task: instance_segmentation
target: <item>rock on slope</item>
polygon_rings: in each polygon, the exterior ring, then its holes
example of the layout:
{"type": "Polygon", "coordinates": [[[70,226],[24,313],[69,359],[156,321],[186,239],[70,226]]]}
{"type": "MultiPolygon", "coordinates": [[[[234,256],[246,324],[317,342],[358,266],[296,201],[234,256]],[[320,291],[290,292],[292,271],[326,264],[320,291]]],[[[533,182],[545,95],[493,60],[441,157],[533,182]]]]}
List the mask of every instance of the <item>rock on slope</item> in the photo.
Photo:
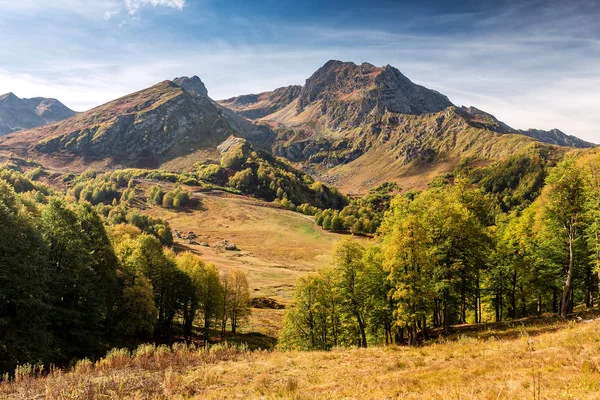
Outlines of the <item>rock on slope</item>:
{"type": "Polygon", "coordinates": [[[3,135],[20,130],[32,128],[65,119],[75,115],[75,112],[71,110],[55,99],[45,98],[41,98],[21,99],[12,93],[8,93],[0,97],[0,135],[3,135]]]}

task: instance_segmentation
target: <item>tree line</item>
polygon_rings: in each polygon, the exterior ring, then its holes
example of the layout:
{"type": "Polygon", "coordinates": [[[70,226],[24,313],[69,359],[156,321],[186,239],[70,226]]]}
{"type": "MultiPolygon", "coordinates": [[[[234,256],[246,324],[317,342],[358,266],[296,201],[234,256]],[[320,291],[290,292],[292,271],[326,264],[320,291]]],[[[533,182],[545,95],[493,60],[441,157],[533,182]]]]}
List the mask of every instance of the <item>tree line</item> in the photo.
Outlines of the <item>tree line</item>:
{"type": "Polygon", "coordinates": [[[327,349],[335,346],[398,342],[414,344],[427,336],[431,327],[447,332],[453,324],[503,320],[553,312],[564,318],[574,311],[575,305],[600,306],[600,158],[594,154],[579,159],[567,158],[549,171],[540,195],[516,210],[504,211],[506,204],[500,204],[497,196],[463,179],[416,193],[395,196],[385,214],[373,242],[343,241],[336,250],[332,266],[299,281],[294,301],[285,318],[280,344],[282,348],[327,349]]]}
{"type": "MultiPolygon", "coordinates": [[[[120,221],[115,225],[107,225],[109,218],[102,215],[103,205],[93,206],[88,202],[72,203],[59,196],[46,195],[40,191],[16,193],[14,186],[0,178],[0,321],[0,373],[11,373],[18,364],[66,365],[74,359],[99,356],[112,347],[132,345],[141,341],[156,340],[168,343],[180,337],[190,342],[195,336],[207,340],[219,330],[224,333],[227,326],[234,332],[250,311],[248,283],[242,271],[220,272],[212,264],[206,264],[190,253],[176,254],[162,243],[158,236],[144,231],[133,224],[120,221]]],[[[18,173],[11,173],[22,189],[28,178],[18,173]]],[[[153,221],[138,221],[142,226],[153,221]]]]}

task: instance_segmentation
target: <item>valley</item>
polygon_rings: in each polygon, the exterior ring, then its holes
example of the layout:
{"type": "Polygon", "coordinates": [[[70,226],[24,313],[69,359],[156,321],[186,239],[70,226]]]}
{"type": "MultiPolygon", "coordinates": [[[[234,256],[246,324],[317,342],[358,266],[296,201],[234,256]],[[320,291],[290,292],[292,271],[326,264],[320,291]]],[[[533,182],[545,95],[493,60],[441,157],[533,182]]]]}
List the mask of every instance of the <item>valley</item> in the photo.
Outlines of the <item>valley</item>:
{"type": "Polygon", "coordinates": [[[300,84],[214,102],[199,76],[173,78],[72,116],[16,129],[0,137],[0,217],[6,222],[0,229],[8,241],[0,246],[0,258],[8,272],[0,278],[9,305],[0,310],[7,346],[0,346],[0,396],[24,396],[146,398],[359,398],[363,397],[434,398],[521,398],[532,391],[531,370],[539,371],[532,384],[549,399],[561,392],[584,399],[595,390],[600,367],[595,356],[598,299],[600,156],[596,146],[558,130],[516,130],[476,107],[456,107],[445,95],[414,83],[394,67],[331,60],[300,84]],[[512,365],[510,370],[497,369],[498,363],[512,365]],[[61,368],[44,375],[51,364],[61,368]]]}

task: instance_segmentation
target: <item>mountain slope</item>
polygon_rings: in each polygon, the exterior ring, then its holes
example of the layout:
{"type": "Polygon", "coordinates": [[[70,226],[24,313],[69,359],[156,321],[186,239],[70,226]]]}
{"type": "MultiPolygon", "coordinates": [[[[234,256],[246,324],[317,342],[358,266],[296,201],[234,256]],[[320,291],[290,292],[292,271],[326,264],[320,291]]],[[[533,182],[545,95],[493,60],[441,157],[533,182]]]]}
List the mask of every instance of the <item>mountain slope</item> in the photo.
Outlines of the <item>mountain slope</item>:
{"type": "Polygon", "coordinates": [[[75,112],[71,110],[55,99],[45,98],[20,99],[12,93],[8,93],[0,97],[0,135],[2,135],[21,130],[28,129],[65,119],[75,115],[75,112]]]}
{"type": "Polygon", "coordinates": [[[436,175],[452,171],[462,161],[467,160],[483,165],[525,151],[533,146],[541,146],[551,153],[562,154],[567,150],[539,143],[498,120],[492,115],[473,107],[455,107],[446,96],[413,83],[392,66],[376,67],[367,63],[359,65],[337,61],[329,61],[309,78],[296,96],[288,104],[273,102],[277,91],[228,99],[220,102],[240,114],[266,123],[275,128],[277,135],[272,147],[274,154],[288,158],[322,180],[336,185],[346,192],[361,193],[382,182],[395,181],[406,189],[426,186],[436,175]]]}
{"type": "Polygon", "coordinates": [[[534,129],[529,129],[527,130],[519,130],[519,133],[533,138],[540,141],[553,144],[578,148],[592,148],[598,145],[583,140],[572,135],[568,135],[557,129],[553,129],[549,131],[534,129]]]}
{"type": "Polygon", "coordinates": [[[67,120],[25,132],[20,132],[1,138],[0,146],[18,148],[28,153],[37,153],[78,158],[88,161],[108,159],[111,163],[132,166],[158,166],[165,160],[190,153],[199,148],[215,146],[231,134],[232,130],[220,111],[209,99],[198,96],[193,96],[171,81],[165,81],[147,89],[137,92],[100,106],[67,120]]]}
{"type": "Polygon", "coordinates": [[[294,85],[275,89],[274,91],[240,96],[218,101],[221,105],[228,108],[242,116],[252,119],[259,119],[278,111],[288,105],[298,97],[302,89],[302,86],[294,85]]]}

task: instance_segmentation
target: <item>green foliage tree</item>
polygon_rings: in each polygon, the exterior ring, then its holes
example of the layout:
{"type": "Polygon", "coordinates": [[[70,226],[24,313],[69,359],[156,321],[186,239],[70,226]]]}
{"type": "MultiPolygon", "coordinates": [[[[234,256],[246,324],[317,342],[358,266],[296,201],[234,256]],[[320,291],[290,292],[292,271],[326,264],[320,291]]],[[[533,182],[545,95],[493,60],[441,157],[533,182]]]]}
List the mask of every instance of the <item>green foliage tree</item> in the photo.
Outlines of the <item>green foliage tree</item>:
{"type": "Polygon", "coordinates": [[[13,371],[18,364],[29,363],[36,364],[49,361],[51,336],[47,328],[49,321],[47,317],[48,308],[47,287],[50,277],[49,265],[47,261],[47,247],[29,216],[23,213],[20,202],[13,189],[4,181],[0,179],[0,235],[2,239],[0,243],[0,372],[13,371]]]}
{"type": "Polygon", "coordinates": [[[582,168],[576,165],[575,160],[567,159],[555,167],[548,177],[548,183],[546,211],[549,220],[559,225],[568,247],[568,261],[561,300],[560,315],[565,318],[569,309],[569,297],[571,293],[575,261],[575,242],[581,234],[580,230],[585,204],[585,182],[582,168]]]}

